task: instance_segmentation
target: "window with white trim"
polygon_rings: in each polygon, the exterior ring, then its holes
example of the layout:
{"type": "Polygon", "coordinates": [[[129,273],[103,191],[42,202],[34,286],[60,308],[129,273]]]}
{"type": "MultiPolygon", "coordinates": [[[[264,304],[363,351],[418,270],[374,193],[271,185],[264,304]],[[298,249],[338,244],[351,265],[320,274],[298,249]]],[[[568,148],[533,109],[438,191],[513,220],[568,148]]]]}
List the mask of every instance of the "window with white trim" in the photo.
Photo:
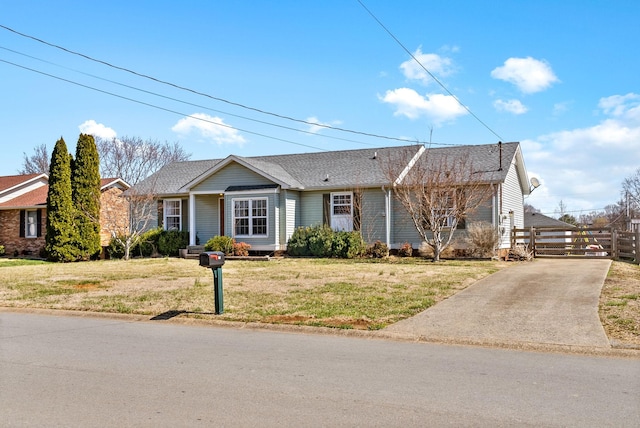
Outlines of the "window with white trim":
{"type": "Polygon", "coordinates": [[[182,230],[182,201],[179,199],[165,199],[164,202],[164,230],[182,230]]]}
{"type": "Polygon", "coordinates": [[[352,192],[331,193],[331,228],[335,230],[349,231],[353,231],[353,196],[352,192]]]}
{"type": "Polygon", "coordinates": [[[253,236],[265,237],[268,236],[268,207],[267,198],[254,198],[250,199],[233,199],[233,214],[234,236],[246,237],[253,236]]]}
{"type": "Polygon", "coordinates": [[[37,218],[38,210],[27,210],[25,214],[25,238],[37,238],[37,218]]]}

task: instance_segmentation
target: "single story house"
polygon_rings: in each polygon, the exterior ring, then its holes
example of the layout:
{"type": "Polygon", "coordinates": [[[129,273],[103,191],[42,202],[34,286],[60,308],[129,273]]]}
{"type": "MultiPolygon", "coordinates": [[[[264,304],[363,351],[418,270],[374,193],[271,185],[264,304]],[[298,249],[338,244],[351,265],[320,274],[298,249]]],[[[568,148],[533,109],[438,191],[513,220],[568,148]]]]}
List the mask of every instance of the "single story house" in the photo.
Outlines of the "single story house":
{"type": "MultiPolygon", "coordinates": [[[[532,227],[536,229],[536,238],[546,243],[561,243],[569,245],[572,243],[572,230],[577,229],[577,226],[567,223],[539,213],[525,213],[524,218],[524,228],[528,229],[532,227]],[[549,231],[550,228],[554,231],[549,231]],[[559,229],[564,229],[560,231],[559,229]]],[[[529,244],[529,239],[527,238],[523,240],[525,244],[529,244]]]]}
{"type": "Polygon", "coordinates": [[[133,188],[134,193],[156,195],[158,202],[157,225],[167,229],[189,231],[190,245],[202,244],[215,235],[225,235],[250,244],[252,251],[276,252],[286,250],[287,242],[297,227],[324,224],[340,230],[359,229],[367,242],[383,241],[391,248],[398,248],[407,241],[416,249],[422,241],[401,204],[394,198],[393,181],[385,171],[385,160],[405,158],[402,174],[420,162],[446,155],[450,159],[469,157],[478,173],[478,179],[491,188],[491,197],[467,221],[487,221],[502,233],[501,248],[509,248],[511,227],[523,227],[523,197],[531,192],[519,142],[484,145],[475,145],[428,149],[422,145],[251,157],[231,155],[221,159],[187,161],[168,164],[133,188]]]}
{"type": "MultiPolygon", "coordinates": [[[[24,255],[29,254],[38,255],[45,245],[46,223],[46,212],[48,188],[48,176],[44,174],[29,174],[25,175],[4,176],[0,177],[0,245],[5,246],[5,253],[11,255],[24,255]]],[[[101,179],[101,244],[104,248],[109,244],[111,227],[113,222],[128,222],[128,211],[126,207],[126,200],[119,196],[130,186],[122,180],[117,178],[101,179]]]]}

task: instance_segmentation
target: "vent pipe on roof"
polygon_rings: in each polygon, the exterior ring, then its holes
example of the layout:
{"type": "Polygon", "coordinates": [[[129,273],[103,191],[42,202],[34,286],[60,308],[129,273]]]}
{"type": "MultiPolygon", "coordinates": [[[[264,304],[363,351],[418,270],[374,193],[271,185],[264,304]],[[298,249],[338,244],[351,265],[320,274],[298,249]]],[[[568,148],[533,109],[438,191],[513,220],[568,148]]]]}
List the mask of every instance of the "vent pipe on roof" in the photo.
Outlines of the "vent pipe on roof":
{"type": "Polygon", "coordinates": [[[375,150],[374,155],[372,159],[377,159],[377,150],[376,152],[375,150]]]}
{"type": "Polygon", "coordinates": [[[326,174],[326,176],[324,180],[322,181],[328,182],[329,180],[329,174],[326,174]]]}

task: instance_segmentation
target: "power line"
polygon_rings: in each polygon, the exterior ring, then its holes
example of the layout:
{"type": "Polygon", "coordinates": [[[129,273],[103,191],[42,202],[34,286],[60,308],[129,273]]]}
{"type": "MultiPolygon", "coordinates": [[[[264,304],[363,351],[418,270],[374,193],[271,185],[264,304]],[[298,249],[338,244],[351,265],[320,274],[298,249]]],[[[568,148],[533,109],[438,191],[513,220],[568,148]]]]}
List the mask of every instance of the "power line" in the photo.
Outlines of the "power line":
{"type": "Polygon", "coordinates": [[[404,45],[381,21],[365,6],[361,0],[356,0],[365,10],[389,35],[425,72],[448,94],[475,119],[483,126],[499,139],[499,141],[506,141],[483,121],[467,106],[454,94],[432,73],[408,50],[404,45]]]}
{"type": "Polygon", "coordinates": [[[425,144],[425,142],[387,136],[328,125],[295,118],[242,104],[208,94],[145,74],[102,60],[94,58],[90,56],[61,46],[21,32],[4,25],[0,24],[0,28],[4,29],[25,38],[27,38],[46,45],[100,64],[144,78],[152,81],[214,100],[222,102],[245,109],[286,120],[343,132],[405,143],[420,144],[425,144]]]}
{"type": "MultiPolygon", "coordinates": [[[[279,128],[312,135],[317,135],[317,133],[260,120],[219,110],[198,104],[189,102],[136,87],[88,73],[68,67],[49,61],[5,47],[0,46],[0,49],[48,64],[106,82],[161,98],[210,111],[262,124],[279,128]]],[[[328,135],[323,135],[323,138],[332,139],[364,145],[374,146],[374,144],[328,135]]]]}
{"type": "Polygon", "coordinates": [[[135,103],[153,108],[181,116],[220,126],[254,135],[287,143],[314,149],[323,151],[327,151],[327,149],[304,144],[247,130],[231,126],[226,124],[213,121],[198,117],[174,110],[149,103],[90,86],[41,71],[21,65],[2,59],[0,59],[0,62],[4,63],[26,70],[65,82],[81,87],[129,101],[135,103]]]}

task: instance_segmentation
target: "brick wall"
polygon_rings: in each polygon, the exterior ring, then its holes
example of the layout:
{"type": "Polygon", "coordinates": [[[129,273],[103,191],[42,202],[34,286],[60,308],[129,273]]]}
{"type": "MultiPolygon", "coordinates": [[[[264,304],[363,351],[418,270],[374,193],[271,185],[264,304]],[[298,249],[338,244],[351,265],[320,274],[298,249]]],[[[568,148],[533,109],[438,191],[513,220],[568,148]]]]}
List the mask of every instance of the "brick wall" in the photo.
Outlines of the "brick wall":
{"type": "Polygon", "coordinates": [[[113,232],[120,234],[125,233],[128,228],[129,217],[127,200],[122,196],[123,190],[114,187],[102,192],[101,197],[100,219],[101,225],[100,235],[102,247],[108,246],[113,232]]]}
{"type": "Polygon", "coordinates": [[[46,210],[42,208],[42,236],[35,238],[28,238],[20,237],[20,210],[4,210],[0,211],[0,245],[5,245],[5,253],[11,256],[15,254],[22,255],[29,254],[38,256],[45,245],[46,221],[46,210]]]}

